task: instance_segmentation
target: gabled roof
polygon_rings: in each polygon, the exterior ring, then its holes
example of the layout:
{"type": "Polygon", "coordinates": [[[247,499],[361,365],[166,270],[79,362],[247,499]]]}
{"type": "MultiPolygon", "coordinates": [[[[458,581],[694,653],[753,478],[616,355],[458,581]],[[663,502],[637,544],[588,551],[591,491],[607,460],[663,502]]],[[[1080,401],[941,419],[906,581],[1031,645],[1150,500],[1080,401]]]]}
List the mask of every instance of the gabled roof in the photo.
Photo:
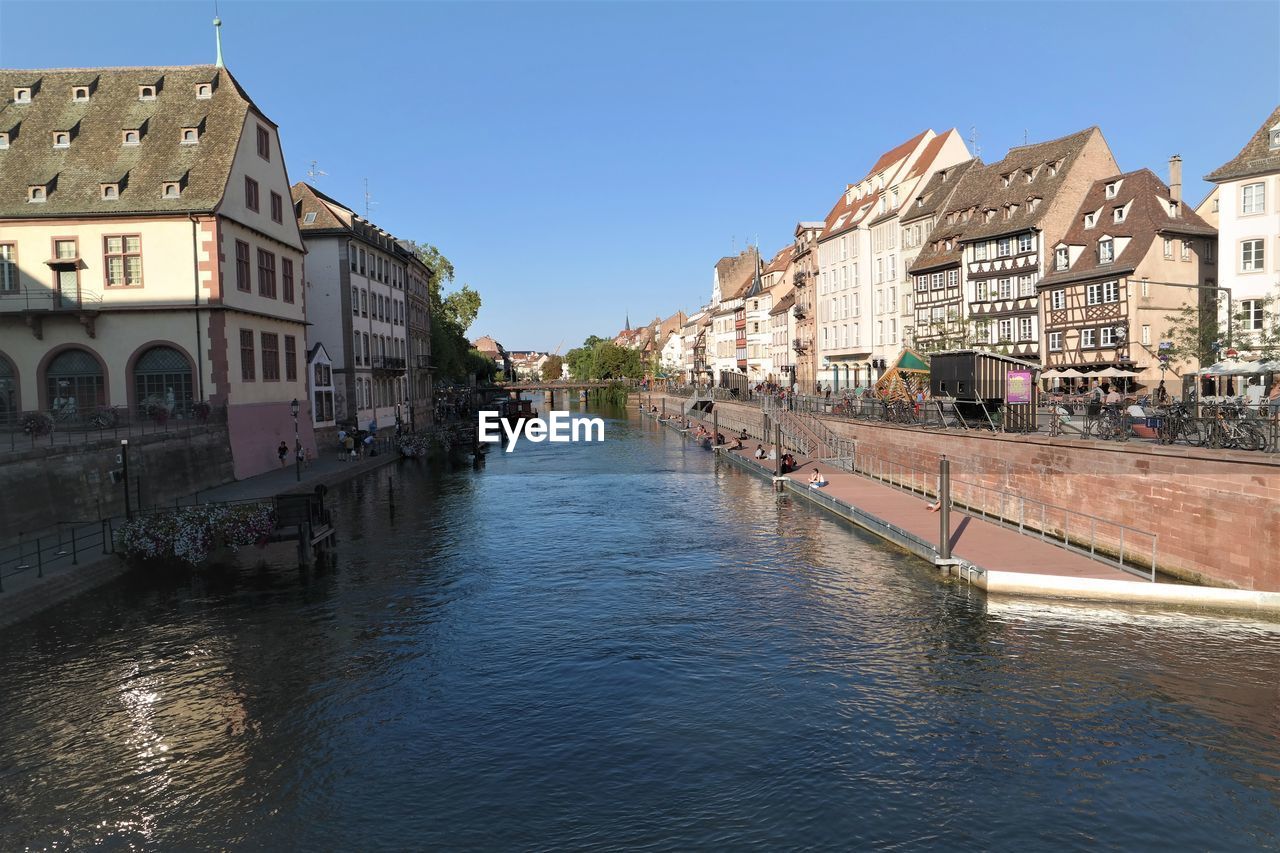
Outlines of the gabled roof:
{"type": "Polygon", "coordinates": [[[933,215],[952,198],[964,175],[975,166],[982,167],[982,160],[973,158],[948,167],[934,171],[922,189],[917,192],[915,197],[903,205],[900,219],[902,223],[913,222],[921,218],[933,215]]]}
{"type": "MultiPolygon", "coordinates": [[[[1169,216],[1170,193],[1167,186],[1150,170],[1146,168],[1098,180],[1090,188],[1062,242],[1071,246],[1085,246],[1084,250],[1068,270],[1048,274],[1040,281],[1041,285],[1061,284],[1102,276],[1120,275],[1133,271],[1146,255],[1153,242],[1161,235],[1188,235],[1212,237],[1218,233],[1185,204],[1178,204],[1176,216],[1169,216]],[[1099,263],[1098,242],[1104,236],[1113,238],[1128,237],[1127,244],[1110,263],[1099,263]],[[1084,227],[1085,215],[1102,210],[1093,227],[1084,227]],[[1106,199],[1106,186],[1119,182],[1115,197],[1106,199]],[[1113,210],[1125,208],[1124,222],[1115,223],[1113,210]]],[[[1046,247],[1046,252],[1050,254],[1055,247],[1046,247]]]]}
{"type": "Polygon", "coordinates": [[[783,273],[794,257],[795,251],[794,242],[779,250],[773,257],[764,270],[764,274],[777,273],[783,273]]]}
{"type": "Polygon", "coordinates": [[[775,303],[773,307],[769,312],[770,316],[781,314],[791,309],[795,303],[795,293],[793,287],[785,291],[781,298],[775,298],[775,303]]]}
{"type": "Polygon", "coordinates": [[[21,218],[150,213],[212,212],[222,201],[249,110],[270,124],[225,67],[203,66],[28,70],[0,70],[0,130],[11,133],[9,147],[0,151],[0,217],[21,218]],[[56,182],[44,203],[27,203],[27,187],[51,181],[56,182]],[[74,131],[68,148],[53,148],[53,134],[58,131],[74,131]],[[118,200],[103,200],[101,183],[121,183],[118,200]],[[181,130],[201,126],[198,144],[181,144],[181,130]],[[164,182],[182,182],[180,198],[162,198],[164,182]],[[14,103],[13,88],[33,87],[31,103],[14,103]],[[72,86],[91,86],[89,100],[73,101],[72,86]],[[139,100],[140,85],[158,86],[154,100],[139,100]],[[122,145],[124,130],[141,130],[138,144],[122,145]],[[196,85],[213,83],[212,97],[196,99],[196,85]]]}
{"type": "Polygon", "coordinates": [[[908,156],[930,132],[927,128],[915,136],[886,152],[879,158],[862,180],[871,179],[879,172],[890,167],[899,160],[908,156]]]}
{"type": "Polygon", "coordinates": [[[1100,129],[1095,126],[1058,139],[1014,148],[999,162],[968,169],[948,202],[939,208],[940,217],[909,272],[919,272],[960,260],[960,243],[1037,228],[1064,186],[1077,157],[1095,137],[1105,146],[1100,129]],[[986,222],[986,210],[996,211],[986,222]],[[949,239],[953,245],[950,251],[944,246],[949,239]],[[1010,211],[1008,218],[1003,214],[1007,206],[1010,211]],[[1032,199],[1038,200],[1033,209],[1032,199]]]}
{"type": "Polygon", "coordinates": [[[1280,129],[1280,106],[1277,106],[1271,113],[1240,152],[1231,160],[1204,177],[1205,181],[1220,182],[1280,171],[1280,148],[1274,149],[1270,147],[1271,132],[1275,129],[1280,129]]]}

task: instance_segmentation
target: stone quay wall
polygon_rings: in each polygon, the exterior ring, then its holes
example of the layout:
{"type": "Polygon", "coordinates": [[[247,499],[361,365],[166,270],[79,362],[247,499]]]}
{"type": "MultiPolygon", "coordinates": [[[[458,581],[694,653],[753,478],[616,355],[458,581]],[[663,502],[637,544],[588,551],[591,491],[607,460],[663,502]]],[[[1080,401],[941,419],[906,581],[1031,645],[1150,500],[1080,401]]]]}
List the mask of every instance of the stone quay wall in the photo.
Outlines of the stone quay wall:
{"type": "MultiPolygon", "coordinates": [[[[51,529],[59,522],[87,521],[124,514],[124,484],[112,480],[112,471],[121,472],[119,440],[109,438],[71,447],[42,447],[0,454],[0,541],[16,540],[19,533],[28,534],[51,529]]],[[[193,493],[234,480],[230,445],[225,425],[211,424],[207,429],[178,434],[137,435],[129,439],[129,490],[133,507],[170,504],[193,493]]]]}
{"type": "MultiPolygon", "coordinates": [[[[1193,582],[1252,590],[1280,591],[1280,456],[1131,442],[1123,444],[976,431],[932,430],[827,417],[823,419],[833,432],[856,441],[861,464],[871,467],[880,459],[894,475],[934,488],[929,479],[944,454],[951,461],[952,480],[981,487],[981,494],[1018,496],[1032,502],[1072,510],[1156,535],[1159,571],[1193,582]]],[[[754,436],[760,437],[764,419],[758,406],[717,401],[721,430],[726,436],[744,426],[754,436]]],[[[1115,550],[1119,530],[1105,523],[1098,525],[1097,541],[1115,550]]],[[[1150,551],[1150,539],[1128,536],[1126,555],[1150,551]]],[[[682,399],[667,396],[666,411],[681,412],[682,399]]],[[[1028,510],[1027,527],[1038,528],[1039,511],[1028,510]]],[[[1061,533],[1061,521],[1046,524],[1048,533],[1061,533]]],[[[1072,538],[1084,531],[1073,525],[1072,538]]],[[[1071,525],[1089,524],[1075,517],[1071,525]]]]}

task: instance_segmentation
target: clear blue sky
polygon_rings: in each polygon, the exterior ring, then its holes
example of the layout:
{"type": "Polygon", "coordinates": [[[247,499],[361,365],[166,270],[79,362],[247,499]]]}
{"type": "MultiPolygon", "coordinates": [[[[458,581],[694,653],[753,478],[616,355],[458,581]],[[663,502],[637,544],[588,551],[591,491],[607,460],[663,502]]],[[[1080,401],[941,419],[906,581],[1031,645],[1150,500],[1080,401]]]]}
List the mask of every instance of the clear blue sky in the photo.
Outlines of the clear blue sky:
{"type": "MultiPolygon", "coordinates": [[[[1010,146],[1100,125],[1123,169],[1150,167],[1164,179],[1169,154],[1184,156],[1187,199],[1196,203],[1208,189],[1198,178],[1235,154],[1280,99],[1280,3],[847,3],[516,3],[224,2],[220,2],[226,64],[280,129],[292,180],[302,179],[312,159],[328,174],[317,186],[360,210],[365,177],[376,202],[370,217],[389,232],[438,245],[485,301],[471,336],[490,332],[511,349],[572,347],[590,333],[613,334],[628,310],[633,322],[698,306],[708,297],[713,263],[749,238],[770,254],[790,239],[796,220],[822,218],[847,182],[862,177],[877,154],[925,128],[976,127],[983,159],[997,161],[1010,146]]],[[[0,2],[0,64],[6,67],[189,64],[213,61],[212,2],[0,2]]]]}

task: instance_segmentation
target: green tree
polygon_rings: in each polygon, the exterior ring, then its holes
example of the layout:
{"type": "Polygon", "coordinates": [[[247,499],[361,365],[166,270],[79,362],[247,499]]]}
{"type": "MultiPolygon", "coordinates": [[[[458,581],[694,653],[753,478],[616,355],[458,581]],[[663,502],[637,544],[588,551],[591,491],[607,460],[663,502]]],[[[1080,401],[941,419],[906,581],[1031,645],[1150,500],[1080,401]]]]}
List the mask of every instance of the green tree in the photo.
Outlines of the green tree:
{"type": "Polygon", "coordinates": [[[550,355],[544,363],[541,369],[541,377],[544,382],[549,382],[557,380],[561,377],[564,358],[558,355],[550,355]]]}
{"type": "Polygon", "coordinates": [[[481,306],[481,298],[477,291],[465,284],[457,291],[444,296],[444,285],[453,282],[455,275],[453,264],[434,246],[424,243],[411,243],[414,252],[430,271],[428,286],[428,298],[432,339],[431,346],[432,363],[441,379],[466,382],[472,376],[488,381],[496,372],[496,365],[472,349],[466,335],[481,306]]]}

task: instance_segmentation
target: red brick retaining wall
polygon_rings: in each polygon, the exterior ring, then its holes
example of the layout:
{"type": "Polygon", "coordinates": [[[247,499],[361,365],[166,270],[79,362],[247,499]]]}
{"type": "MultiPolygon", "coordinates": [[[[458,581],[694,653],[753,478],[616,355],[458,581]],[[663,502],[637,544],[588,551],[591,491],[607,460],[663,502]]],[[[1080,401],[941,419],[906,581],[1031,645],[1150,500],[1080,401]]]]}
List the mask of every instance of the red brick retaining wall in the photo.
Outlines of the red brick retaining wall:
{"type": "MultiPolygon", "coordinates": [[[[951,460],[953,478],[1033,501],[1072,509],[1156,534],[1160,570],[1193,580],[1253,590],[1280,591],[1280,457],[1269,454],[1203,450],[1180,446],[1164,447],[1135,442],[1122,444],[997,434],[986,432],[935,431],[826,418],[833,431],[858,441],[858,453],[924,472],[936,472],[942,453],[951,460]]],[[[751,426],[760,424],[759,409],[742,404],[719,403],[722,424],[751,426]]],[[[1097,538],[1115,543],[1115,532],[1099,530],[1097,538]]],[[[1129,539],[1125,548],[1142,552],[1144,543],[1129,539]]],[[[667,411],[680,411],[678,398],[668,398],[667,411]]]]}

